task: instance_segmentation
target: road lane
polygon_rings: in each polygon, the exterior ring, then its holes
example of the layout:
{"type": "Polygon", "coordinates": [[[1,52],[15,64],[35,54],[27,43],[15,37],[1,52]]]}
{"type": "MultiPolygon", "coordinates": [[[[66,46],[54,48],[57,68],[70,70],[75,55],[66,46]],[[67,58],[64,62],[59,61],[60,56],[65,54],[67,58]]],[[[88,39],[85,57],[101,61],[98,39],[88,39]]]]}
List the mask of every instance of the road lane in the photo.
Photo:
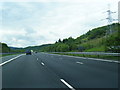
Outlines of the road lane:
{"type": "Polygon", "coordinates": [[[117,88],[118,86],[118,65],[117,63],[107,62],[97,61],[93,60],[83,59],[71,57],[56,55],[44,53],[36,53],[38,54],[29,55],[25,55],[7,64],[3,65],[2,69],[3,71],[2,76],[3,74],[3,88],[72,88],[74,90],[74,88],[117,88]]]}
{"type": "Polygon", "coordinates": [[[117,88],[118,86],[118,63],[114,63],[98,61],[83,59],[78,58],[74,58],[63,56],[47,54],[40,53],[39,55],[39,52],[36,56],[40,59],[45,62],[46,66],[48,67],[60,77],[63,78],[69,83],[76,88],[117,88]],[[81,62],[85,64],[80,65],[82,64],[78,64],[75,62],[81,62]],[[64,59],[61,59],[62,58],[64,59]]]}
{"type": "Polygon", "coordinates": [[[37,60],[34,56],[35,55],[25,55],[10,63],[6,64],[2,67],[2,78],[3,88],[67,88],[67,86],[66,86],[61,82],[59,77],[52,72],[47,69],[47,68],[42,66],[37,60]]]}

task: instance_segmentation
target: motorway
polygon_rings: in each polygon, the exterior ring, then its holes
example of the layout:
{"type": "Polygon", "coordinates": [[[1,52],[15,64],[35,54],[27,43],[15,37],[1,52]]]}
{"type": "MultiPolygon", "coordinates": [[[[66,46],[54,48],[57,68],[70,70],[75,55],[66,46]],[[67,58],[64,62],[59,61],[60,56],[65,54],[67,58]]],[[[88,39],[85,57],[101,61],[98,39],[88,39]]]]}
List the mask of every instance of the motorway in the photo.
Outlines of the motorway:
{"type": "Polygon", "coordinates": [[[1,58],[3,59],[0,65],[1,68],[2,66],[2,88],[68,88],[72,90],[74,90],[77,88],[118,88],[118,63],[114,62],[103,61],[99,60],[92,60],[88,58],[80,58],[76,57],[52,54],[44,53],[35,53],[31,55],[22,55],[18,56],[16,55],[8,56],[1,58]],[[8,61],[9,59],[9,62],[5,62],[8,61]]]}

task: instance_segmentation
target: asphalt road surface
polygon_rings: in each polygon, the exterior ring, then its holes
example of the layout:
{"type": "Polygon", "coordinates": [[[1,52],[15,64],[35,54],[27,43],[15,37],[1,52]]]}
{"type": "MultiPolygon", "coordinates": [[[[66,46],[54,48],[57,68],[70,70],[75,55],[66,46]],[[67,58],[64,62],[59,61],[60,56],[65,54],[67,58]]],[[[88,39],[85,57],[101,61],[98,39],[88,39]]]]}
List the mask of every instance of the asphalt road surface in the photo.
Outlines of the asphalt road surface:
{"type": "Polygon", "coordinates": [[[97,60],[93,60],[85,58],[80,58],[68,56],[57,55],[53,54],[41,53],[35,53],[31,55],[24,55],[16,56],[18,55],[4,57],[3,60],[3,62],[1,62],[0,67],[2,67],[2,88],[66,88],[74,90],[77,88],[118,88],[118,63],[105,61],[97,60]]]}

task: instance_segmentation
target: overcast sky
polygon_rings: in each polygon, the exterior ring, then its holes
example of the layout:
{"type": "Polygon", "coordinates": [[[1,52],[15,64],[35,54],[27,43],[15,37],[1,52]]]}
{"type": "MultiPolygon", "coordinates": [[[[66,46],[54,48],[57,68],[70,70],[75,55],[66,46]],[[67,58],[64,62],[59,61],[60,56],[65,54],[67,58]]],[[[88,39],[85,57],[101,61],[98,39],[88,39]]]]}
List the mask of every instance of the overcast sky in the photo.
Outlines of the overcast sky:
{"type": "MultiPolygon", "coordinates": [[[[10,46],[18,47],[22,47],[38,45],[53,43],[59,39],[60,38],[62,39],[67,38],[71,36],[75,38],[81,35],[94,28],[108,24],[106,20],[101,20],[107,18],[107,13],[105,13],[108,9],[108,3],[110,6],[110,10],[118,12],[118,1],[120,0],[77,0],[39,0],[39,2],[36,0],[30,2],[24,0],[23,2],[15,2],[15,0],[5,0],[0,2],[0,22],[1,20],[0,24],[0,42],[2,42],[6,43],[10,46]]],[[[111,16],[116,19],[118,18],[118,13],[115,13],[115,14],[111,16]]]]}

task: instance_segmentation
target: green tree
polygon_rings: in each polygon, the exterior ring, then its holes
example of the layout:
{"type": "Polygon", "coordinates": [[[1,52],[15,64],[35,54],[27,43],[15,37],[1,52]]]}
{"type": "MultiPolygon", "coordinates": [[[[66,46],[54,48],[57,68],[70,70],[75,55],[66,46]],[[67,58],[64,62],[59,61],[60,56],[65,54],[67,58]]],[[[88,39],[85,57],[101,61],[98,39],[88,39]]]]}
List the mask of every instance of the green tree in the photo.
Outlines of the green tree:
{"type": "Polygon", "coordinates": [[[69,46],[66,44],[59,44],[56,49],[56,51],[60,52],[64,52],[69,51],[69,46]]]}

